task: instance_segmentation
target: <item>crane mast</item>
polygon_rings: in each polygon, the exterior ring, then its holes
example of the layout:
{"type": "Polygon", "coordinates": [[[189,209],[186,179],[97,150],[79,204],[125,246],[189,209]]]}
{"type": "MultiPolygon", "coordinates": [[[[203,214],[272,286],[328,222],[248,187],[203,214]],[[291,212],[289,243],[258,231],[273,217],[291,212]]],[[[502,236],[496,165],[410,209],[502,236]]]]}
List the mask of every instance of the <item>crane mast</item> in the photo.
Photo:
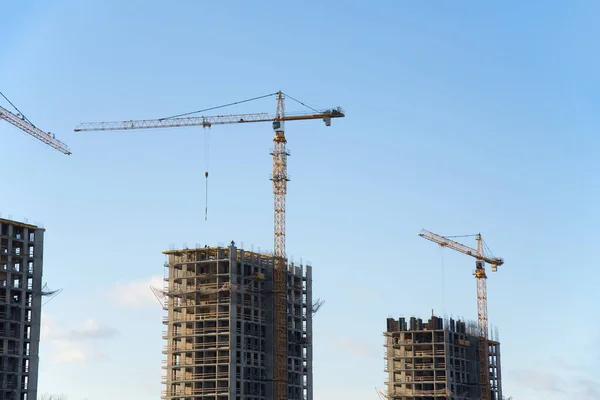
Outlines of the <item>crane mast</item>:
{"type": "Polygon", "coordinates": [[[53,134],[47,133],[36,127],[24,118],[19,116],[0,106],[0,118],[5,120],[22,131],[30,135],[36,139],[69,156],[71,153],[67,145],[55,138],[53,134]]]}
{"type": "Polygon", "coordinates": [[[478,242],[477,252],[476,269],[474,274],[476,278],[477,286],[477,298],[478,322],[479,336],[481,337],[488,338],[489,329],[488,328],[487,301],[487,295],[486,282],[487,278],[484,261],[482,239],[480,234],[477,234],[477,244],[478,242]]]}
{"type": "Polygon", "coordinates": [[[283,93],[279,92],[277,106],[276,119],[273,123],[275,134],[273,141],[274,145],[272,154],[273,166],[272,176],[274,200],[274,287],[273,293],[274,311],[274,385],[275,400],[287,400],[287,275],[286,244],[285,240],[286,224],[286,198],[288,177],[287,176],[287,158],[289,154],[286,148],[286,140],[284,132],[284,123],[285,109],[283,93]]]}
{"type": "Polygon", "coordinates": [[[497,267],[504,264],[504,259],[496,257],[488,257],[485,253],[481,234],[475,235],[477,240],[477,249],[471,248],[448,238],[423,229],[418,235],[443,247],[447,247],[473,257],[476,258],[476,265],[475,274],[477,286],[478,337],[479,335],[478,347],[480,379],[480,384],[482,395],[481,400],[490,400],[491,394],[490,387],[489,364],[488,324],[486,275],[485,266],[486,262],[491,265],[493,273],[497,271],[497,267]]]}

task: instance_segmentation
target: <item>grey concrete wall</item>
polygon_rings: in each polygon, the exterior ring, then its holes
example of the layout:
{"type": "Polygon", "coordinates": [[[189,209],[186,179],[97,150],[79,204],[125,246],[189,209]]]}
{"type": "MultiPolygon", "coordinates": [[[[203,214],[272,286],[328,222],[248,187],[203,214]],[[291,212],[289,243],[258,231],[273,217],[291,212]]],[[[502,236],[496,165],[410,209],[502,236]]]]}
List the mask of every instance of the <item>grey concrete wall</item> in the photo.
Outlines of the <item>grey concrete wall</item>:
{"type": "Polygon", "coordinates": [[[4,295],[0,297],[0,309],[3,328],[0,332],[0,349],[2,353],[0,361],[0,400],[9,399],[21,399],[26,396],[28,400],[35,400],[37,396],[40,330],[41,318],[43,259],[43,251],[44,229],[35,229],[28,225],[2,220],[0,224],[2,246],[1,287],[4,295]],[[33,251],[30,255],[30,247],[33,251]]]}

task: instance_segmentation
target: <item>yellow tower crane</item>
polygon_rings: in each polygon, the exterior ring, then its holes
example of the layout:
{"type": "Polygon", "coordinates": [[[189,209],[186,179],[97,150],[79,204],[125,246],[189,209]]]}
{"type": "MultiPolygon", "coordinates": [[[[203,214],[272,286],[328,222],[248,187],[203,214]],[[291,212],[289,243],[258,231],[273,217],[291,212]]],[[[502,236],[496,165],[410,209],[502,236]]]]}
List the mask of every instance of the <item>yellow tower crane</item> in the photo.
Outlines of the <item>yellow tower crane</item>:
{"type": "Polygon", "coordinates": [[[284,93],[280,91],[272,94],[208,109],[210,110],[271,96],[277,96],[277,104],[275,116],[265,113],[205,116],[182,117],[186,115],[207,111],[203,110],[197,112],[161,119],[82,123],[75,128],[75,132],[84,131],[101,131],[201,126],[209,129],[212,125],[259,122],[271,122],[275,135],[273,140],[274,148],[271,154],[273,163],[271,180],[273,184],[274,204],[274,275],[273,279],[274,327],[274,370],[273,375],[275,400],[287,400],[287,281],[286,277],[287,265],[285,241],[286,223],[286,197],[288,177],[287,172],[287,158],[289,154],[286,148],[287,141],[284,132],[284,125],[286,121],[291,121],[321,119],[325,122],[326,126],[330,126],[332,118],[340,118],[345,116],[344,111],[340,108],[325,110],[318,110],[312,109],[312,113],[285,114],[284,93]]]}
{"type": "Polygon", "coordinates": [[[6,96],[0,92],[0,94],[19,114],[15,114],[5,108],[0,106],[0,119],[4,120],[38,140],[67,155],[70,155],[71,153],[67,145],[56,139],[54,135],[50,133],[47,133],[38,128],[26,118],[6,96]]]}
{"type": "Polygon", "coordinates": [[[484,244],[481,234],[476,234],[477,244],[477,249],[471,248],[448,238],[423,229],[418,235],[422,237],[438,244],[443,247],[447,247],[476,258],[476,268],[474,273],[477,283],[477,300],[478,322],[479,348],[478,347],[480,376],[480,381],[482,400],[490,400],[491,396],[490,386],[489,365],[488,330],[487,296],[485,263],[489,263],[494,273],[499,266],[504,264],[504,259],[486,255],[484,249],[484,244]]]}

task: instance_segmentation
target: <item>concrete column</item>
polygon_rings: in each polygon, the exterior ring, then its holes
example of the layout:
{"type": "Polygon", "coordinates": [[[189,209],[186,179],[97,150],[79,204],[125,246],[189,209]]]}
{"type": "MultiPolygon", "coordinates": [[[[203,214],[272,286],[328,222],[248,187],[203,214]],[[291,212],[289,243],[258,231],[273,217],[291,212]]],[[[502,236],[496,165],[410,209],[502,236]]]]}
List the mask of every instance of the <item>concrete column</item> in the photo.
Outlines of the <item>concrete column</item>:
{"type": "Polygon", "coordinates": [[[447,391],[452,390],[451,386],[451,382],[455,382],[455,378],[450,379],[451,367],[454,361],[453,358],[455,356],[450,356],[452,347],[455,343],[454,337],[454,333],[449,331],[449,326],[444,326],[445,360],[446,367],[445,370],[446,380],[445,378],[447,391]]]}
{"type": "Polygon", "coordinates": [[[503,399],[502,391],[501,362],[501,357],[500,344],[499,342],[496,346],[496,367],[497,375],[498,395],[498,399],[503,399]]]}

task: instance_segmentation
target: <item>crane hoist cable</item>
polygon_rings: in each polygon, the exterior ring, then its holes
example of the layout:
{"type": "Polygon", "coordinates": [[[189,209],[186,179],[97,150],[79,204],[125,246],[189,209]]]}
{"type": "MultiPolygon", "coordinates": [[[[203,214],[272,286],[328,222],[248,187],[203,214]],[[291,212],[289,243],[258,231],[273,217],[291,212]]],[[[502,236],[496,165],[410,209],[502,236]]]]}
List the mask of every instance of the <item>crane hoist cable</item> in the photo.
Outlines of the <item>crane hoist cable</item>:
{"type": "Polygon", "coordinates": [[[442,298],[442,304],[443,314],[445,317],[445,265],[444,250],[444,246],[439,246],[440,248],[441,264],[441,280],[442,288],[441,287],[442,294],[441,292],[442,298]]]}
{"type": "MultiPolygon", "coordinates": [[[[211,107],[191,112],[180,114],[175,115],[168,117],[161,118],[158,120],[165,120],[183,117],[204,112],[227,107],[261,99],[277,95],[277,92],[269,94],[255,97],[218,106],[211,107]]],[[[209,129],[205,129],[205,141],[204,145],[205,153],[205,174],[204,172],[205,180],[205,221],[207,221],[208,203],[208,188],[209,166],[209,150],[210,140],[209,129]]]]}
{"type": "Polygon", "coordinates": [[[208,108],[191,112],[180,114],[168,117],[160,118],[159,121],[170,119],[177,118],[190,115],[213,110],[227,107],[244,103],[277,95],[279,93],[275,93],[269,94],[248,99],[222,105],[208,108]]]}
{"type": "MultiPolygon", "coordinates": [[[[187,116],[204,112],[241,104],[265,98],[275,96],[279,93],[275,92],[270,94],[255,97],[222,105],[207,108],[195,111],[158,119],[161,121],[187,116]]],[[[205,221],[207,220],[208,200],[209,154],[210,137],[209,130],[205,130],[205,142],[204,146],[205,150],[205,174],[204,172],[205,180],[205,221]]],[[[288,98],[304,106],[312,111],[319,113],[320,111],[311,106],[284,93],[283,94],[288,98]]]]}
{"type": "Polygon", "coordinates": [[[294,98],[285,93],[283,93],[286,97],[308,108],[315,112],[319,112],[320,111],[316,109],[294,98]]]}
{"type": "MultiPolygon", "coordinates": [[[[255,97],[222,105],[207,108],[195,111],[179,114],[167,117],[160,118],[159,121],[170,119],[178,118],[191,115],[196,114],[203,112],[224,108],[235,105],[237,105],[257,100],[278,95],[278,92],[269,94],[255,97]]],[[[288,98],[296,102],[317,113],[321,112],[320,110],[316,109],[305,103],[290,96],[286,93],[281,93],[288,98]]]]}
{"type": "Polygon", "coordinates": [[[207,220],[208,200],[208,192],[209,160],[209,155],[210,135],[209,137],[210,132],[210,128],[204,130],[205,135],[205,192],[205,221],[207,220]]]}

